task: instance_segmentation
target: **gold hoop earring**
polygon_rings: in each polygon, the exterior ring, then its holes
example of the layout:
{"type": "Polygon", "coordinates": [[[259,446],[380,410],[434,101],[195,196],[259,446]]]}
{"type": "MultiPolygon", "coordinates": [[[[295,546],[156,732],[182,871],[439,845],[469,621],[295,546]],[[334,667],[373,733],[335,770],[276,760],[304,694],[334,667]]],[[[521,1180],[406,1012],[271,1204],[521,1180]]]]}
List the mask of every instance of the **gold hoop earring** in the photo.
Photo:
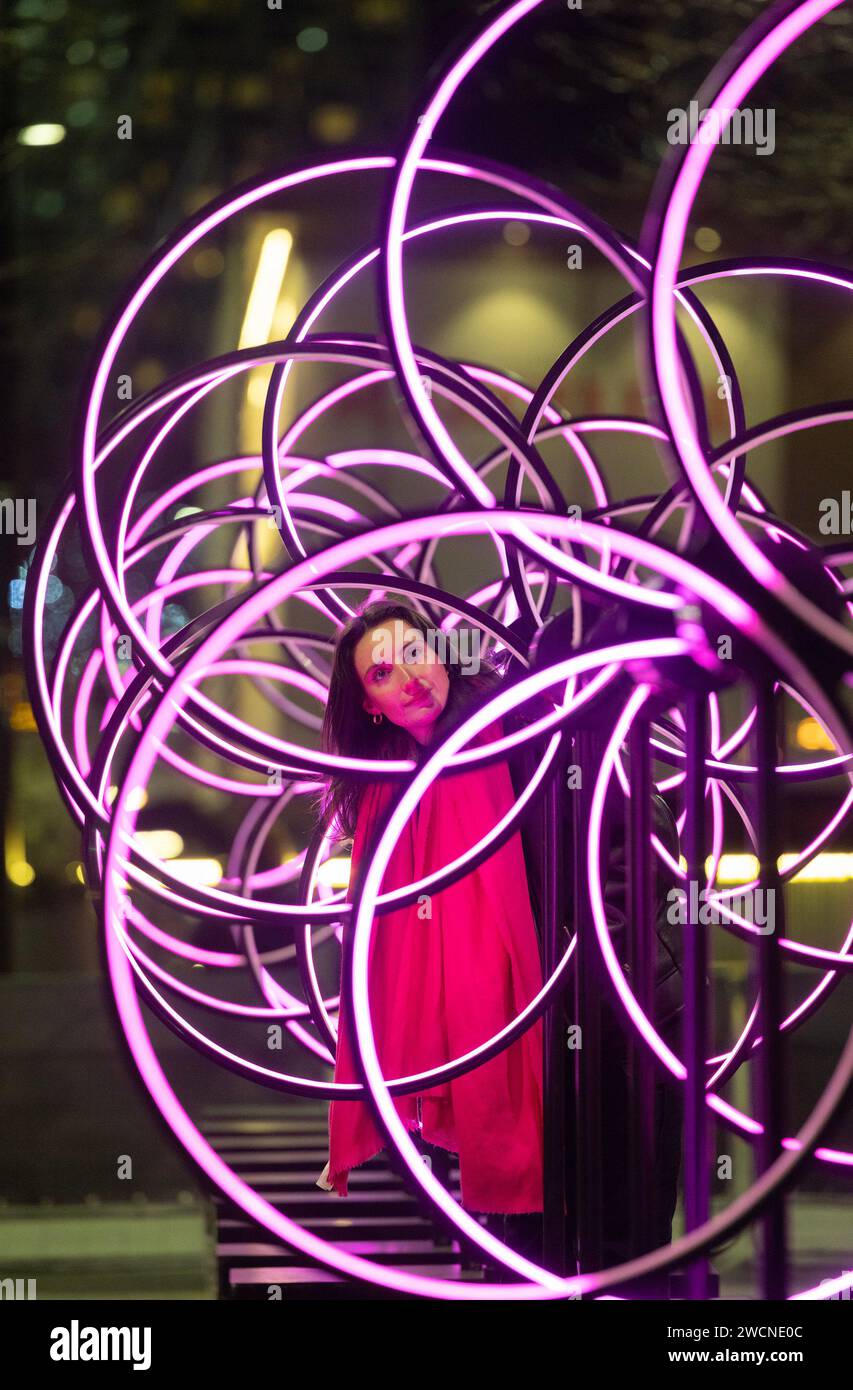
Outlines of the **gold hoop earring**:
{"type": "Polygon", "coordinates": [[[381,724],[383,717],[382,713],[374,713],[372,717],[373,721],[375,725],[381,724]]]}

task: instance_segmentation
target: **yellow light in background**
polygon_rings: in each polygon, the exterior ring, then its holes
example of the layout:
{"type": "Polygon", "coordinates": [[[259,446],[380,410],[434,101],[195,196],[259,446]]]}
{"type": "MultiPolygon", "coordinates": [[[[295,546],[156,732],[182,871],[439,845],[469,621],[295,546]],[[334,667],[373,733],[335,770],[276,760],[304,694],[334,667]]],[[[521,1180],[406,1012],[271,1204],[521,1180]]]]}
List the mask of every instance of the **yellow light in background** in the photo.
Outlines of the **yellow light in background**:
{"type": "MultiPolygon", "coordinates": [[[[827,852],[818,854],[791,879],[792,883],[807,882],[840,883],[853,879],[853,853],[835,853],[827,852]]],[[[759,870],[758,860],[753,854],[724,854],[721,859],[716,883],[730,885],[748,882],[757,878],[759,870]]],[[[788,870],[798,857],[792,853],[786,853],[779,856],[777,864],[780,873],[788,870]]],[[[710,872],[712,862],[710,856],[706,861],[706,875],[710,872]]]]}
{"type": "Polygon", "coordinates": [[[29,702],[19,701],[12,706],[9,719],[10,727],[14,732],[37,732],[37,725],[29,702]]]}
{"type": "Polygon", "coordinates": [[[6,870],[7,876],[12,883],[21,887],[27,887],[34,881],[35,871],[30,864],[23,860],[7,861],[6,870]]]}
{"type": "Polygon", "coordinates": [[[346,888],[349,883],[351,859],[341,856],[328,859],[321,865],[317,873],[317,882],[325,887],[334,889],[339,888],[346,888]]]}
{"type": "Polygon", "coordinates": [[[179,858],[172,861],[170,868],[182,881],[200,886],[214,886],[219,883],[222,877],[222,867],[216,859],[210,858],[179,858]]]}
{"type": "Polygon", "coordinates": [[[4,854],[6,875],[10,882],[20,887],[27,887],[34,881],[35,871],[32,865],[27,861],[25,840],[22,832],[10,826],[7,830],[5,839],[4,854]]]}
{"type": "Polygon", "coordinates": [[[835,746],[820,723],[812,717],[807,717],[799,721],[796,728],[796,739],[799,746],[810,751],[824,750],[829,751],[836,751],[835,746]]]}
{"type": "Polygon", "coordinates": [[[265,402],[267,391],[266,371],[255,370],[250,373],[247,388],[247,400],[249,405],[256,409],[262,408],[265,402]]]}
{"type": "MultiPolygon", "coordinates": [[[[813,860],[795,875],[793,882],[813,882],[836,883],[845,882],[853,879],[853,853],[836,852],[818,853],[813,860]]],[[[778,861],[780,870],[788,869],[796,856],[790,854],[783,854],[778,861]]]]}
{"type": "Polygon", "coordinates": [[[293,244],[293,234],[285,228],[276,228],[267,233],[262,244],[241,330],[239,341],[239,348],[251,347],[268,342],[285,273],[293,244]]]}
{"type": "MultiPolygon", "coordinates": [[[[287,297],[281,297],[276,305],[267,336],[263,341],[277,341],[285,338],[290,330],[296,318],[297,310],[295,303],[287,297]]],[[[270,371],[268,367],[259,367],[249,373],[246,395],[248,405],[258,413],[265,407],[270,371]]]]}
{"type": "MultiPolygon", "coordinates": [[[[127,803],[128,809],[134,811],[143,809],[146,805],[148,801],[148,792],[143,788],[136,787],[128,796],[127,803]]],[[[113,785],[108,788],[106,796],[107,804],[111,806],[115,800],[118,793],[118,786],[113,785]]]]}
{"type": "Polygon", "coordinates": [[[55,145],[64,140],[66,133],[64,125],[57,123],[37,123],[22,128],[18,133],[18,144],[34,147],[55,145]]]}
{"type": "MultiPolygon", "coordinates": [[[[722,854],[716,881],[720,884],[735,884],[747,882],[757,877],[759,869],[758,859],[752,854],[732,854],[722,854]]],[[[706,876],[711,872],[712,860],[710,856],[706,860],[705,868],[706,876]]]]}
{"type": "Polygon", "coordinates": [[[721,238],[719,234],[714,228],[703,226],[697,229],[694,236],[694,242],[697,248],[703,252],[708,254],[718,250],[721,244],[721,238]]]}
{"type": "Polygon", "coordinates": [[[316,108],[309,117],[312,133],[324,143],[334,145],[347,144],[352,142],[356,135],[359,127],[359,114],[355,107],[342,103],[326,103],[316,108]]]}
{"type": "Polygon", "coordinates": [[[214,278],[223,272],[225,265],[225,259],[219,248],[207,247],[197,252],[192,261],[192,270],[201,278],[207,279],[214,278]]]}
{"type": "MultiPolygon", "coordinates": [[[[295,319],[297,310],[295,303],[281,300],[282,288],[293,248],[293,234],[285,227],[273,227],[263,236],[239,338],[240,348],[257,346],[286,336],[295,319]]],[[[261,417],[272,369],[270,365],[256,367],[248,373],[245,390],[245,404],[241,415],[240,430],[241,446],[247,454],[255,452],[261,417]]],[[[245,537],[242,533],[233,564],[249,566],[245,537]]]]}
{"type": "Polygon", "coordinates": [[[184,842],[180,834],[171,830],[151,830],[136,832],[136,838],[140,847],[153,856],[165,860],[177,859],[183,852],[184,842]]]}

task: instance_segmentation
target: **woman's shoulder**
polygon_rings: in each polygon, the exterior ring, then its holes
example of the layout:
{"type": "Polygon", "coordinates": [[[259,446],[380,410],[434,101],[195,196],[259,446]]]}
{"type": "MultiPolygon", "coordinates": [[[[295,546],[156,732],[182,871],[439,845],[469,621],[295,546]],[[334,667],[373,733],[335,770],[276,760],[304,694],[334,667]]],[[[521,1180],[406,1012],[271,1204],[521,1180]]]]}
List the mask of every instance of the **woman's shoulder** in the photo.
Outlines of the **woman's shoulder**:
{"type": "MultiPolygon", "coordinates": [[[[520,728],[532,724],[555,710],[555,702],[540,693],[526,699],[517,706],[494,718],[481,732],[477,737],[477,742],[489,742],[502,737],[520,728]]],[[[505,676],[490,694],[511,688],[515,681],[505,676]]]]}

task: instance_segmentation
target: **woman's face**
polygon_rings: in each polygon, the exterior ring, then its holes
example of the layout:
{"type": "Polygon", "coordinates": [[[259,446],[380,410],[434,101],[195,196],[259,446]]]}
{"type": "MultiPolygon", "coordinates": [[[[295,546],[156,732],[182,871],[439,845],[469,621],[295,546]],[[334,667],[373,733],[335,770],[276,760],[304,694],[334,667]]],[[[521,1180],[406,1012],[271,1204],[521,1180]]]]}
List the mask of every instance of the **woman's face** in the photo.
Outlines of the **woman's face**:
{"type": "Polygon", "coordinates": [[[409,732],[423,745],[430,741],[436,721],[445,707],[449,690],[449,678],[444,664],[430,648],[422,631],[397,618],[372,628],[362,636],[354,650],[354,663],[362,685],[363,707],[370,714],[379,713],[409,732]]]}

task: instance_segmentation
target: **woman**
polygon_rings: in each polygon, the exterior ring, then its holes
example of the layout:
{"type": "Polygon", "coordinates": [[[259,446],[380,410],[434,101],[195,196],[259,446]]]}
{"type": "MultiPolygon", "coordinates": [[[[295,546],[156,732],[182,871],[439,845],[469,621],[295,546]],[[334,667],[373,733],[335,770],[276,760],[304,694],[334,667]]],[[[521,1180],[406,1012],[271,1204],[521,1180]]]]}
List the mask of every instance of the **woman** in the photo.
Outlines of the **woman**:
{"type": "MultiPolygon", "coordinates": [[[[390,1079],[435,1067],[485,1042],[519,1013],[542,986],[542,971],[520,837],[518,831],[483,863],[446,889],[374,918],[368,969],[371,1015],[383,1074],[390,1079]]],[[[345,628],[337,644],[323,731],[323,747],[332,753],[423,761],[432,747],[501,685],[501,672],[485,663],[475,675],[435,654],[439,635],[420,614],[399,602],[367,604],[345,628]]],[[[406,1127],[427,1142],[459,1155],[462,1206],[470,1210],[499,1213],[542,1212],[542,1025],[538,1019],[515,1043],[465,1075],[422,1092],[394,1096],[394,1104],[406,1127]]],[[[499,761],[488,767],[440,775],[423,796],[392,853],[381,884],[383,893],[419,880],[477,844],[516,801],[507,763],[499,761]]],[[[350,900],[358,866],[384,810],[399,791],[400,778],[362,782],[333,777],[321,807],[328,824],[334,819],[340,836],[353,836],[350,900]]],[[[386,1145],[365,1101],[340,1100],[329,1105],[329,1160],[317,1185],[346,1196],[348,1172],[386,1145]]],[[[342,996],[334,1081],[358,1081],[342,996]]],[[[504,725],[498,719],[473,741],[486,744],[500,736],[504,725]]]]}

